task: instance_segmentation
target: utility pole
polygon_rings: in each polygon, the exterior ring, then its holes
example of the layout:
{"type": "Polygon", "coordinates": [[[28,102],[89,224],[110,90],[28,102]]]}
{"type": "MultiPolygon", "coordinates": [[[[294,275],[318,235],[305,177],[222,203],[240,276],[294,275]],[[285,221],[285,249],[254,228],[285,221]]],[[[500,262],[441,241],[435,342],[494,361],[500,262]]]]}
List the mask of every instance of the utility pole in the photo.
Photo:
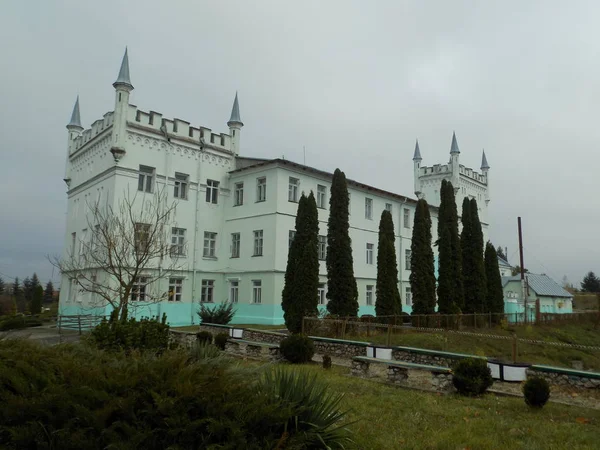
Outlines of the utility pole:
{"type": "Polygon", "coordinates": [[[519,245],[520,263],[521,279],[522,295],[524,307],[524,322],[527,323],[528,321],[527,298],[527,288],[525,278],[525,274],[523,252],[522,233],[521,218],[522,217],[518,217],[518,229],[519,245]]]}

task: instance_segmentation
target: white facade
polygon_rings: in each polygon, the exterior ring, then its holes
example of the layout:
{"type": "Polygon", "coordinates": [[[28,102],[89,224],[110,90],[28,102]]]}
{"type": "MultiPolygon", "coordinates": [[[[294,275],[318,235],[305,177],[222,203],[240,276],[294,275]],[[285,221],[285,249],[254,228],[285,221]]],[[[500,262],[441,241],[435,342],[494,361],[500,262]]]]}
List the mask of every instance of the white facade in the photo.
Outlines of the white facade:
{"type": "MultiPolygon", "coordinates": [[[[68,187],[68,208],[64,256],[79,250],[88,237],[88,205],[99,200],[115,208],[126,191],[144,198],[147,190],[167,189],[169,201],[178,201],[172,225],[185,243],[185,255],[179,259],[180,272],[172,277],[180,297],[156,304],[133,304],[132,311],[139,315],[166,314],[172,325],[198,323],[196,312],[201,301],[222,302],[228,300],[237,302],[235,323],[283,323],[283,313],[280,306],[291,230],[294,230],[297,201],[302,193],[314,192],[319,207],[320,235],[326,236],[332,174],[281,159],[268,160],[246,157],[240,144],[243,124],[240,119],[237,95],[228,125],[230,133],[216,133],[205,127],[194,127],[181,119],[168,119],[153,111],[146,112],[129,103],[131,84],[126,53],[115,88],[115,109],[84,131],[79,122],[79,103],[77,103],[70,124],[65,181],[68,187]],[[181,199],[183,182],[187,193],[181,199]]],[[[411,312],[409,276],[410,245],[416,200],[348,180],[350,199],[350,231],[359,296],[360,314],[374,314],[378,227],[382,210],[391,208],[397,239],[396,244],[403,311],[411,312]]],[[[60,306],[62,314],[96,313],[108,314],[105,305],[94,302],[91,295],[78,292],[67,276],[63,275],[60,306]]],[[[424,173],[418,179],[425,197],[429,197],[429,173],[426,168],[417,168],[424,173]]],[[[487,185],[475,179],[460,166],[461,180],[487,185]]],[[[323,259],[320,269],[323,295],[326,290],[326,267],[323,259]]],[[[435,241],[437,226],[437,208],[432,208],[432,232],[435,241]]],[[[167,278],[157,289],[165,292],[171,289],[167,278]]]]}

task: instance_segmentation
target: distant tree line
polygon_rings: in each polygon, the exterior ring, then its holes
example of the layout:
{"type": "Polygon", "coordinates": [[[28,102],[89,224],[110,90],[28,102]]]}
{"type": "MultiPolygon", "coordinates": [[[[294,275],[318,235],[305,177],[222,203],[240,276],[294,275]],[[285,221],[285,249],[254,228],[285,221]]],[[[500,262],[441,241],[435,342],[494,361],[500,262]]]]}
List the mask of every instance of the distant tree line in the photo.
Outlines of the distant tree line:
{"type": "Polygon", "coordinates": [[[48,281],[45,288],[41,285],[40,280],[35,272],[31,277],[27,277],[21,282],[17,276],[12,283],[8,284],[0,277],[0,315],[14,314],[18,312],[23,313],[39,314],[42,310],[43,302],[53,302],[54,288],[52,282],[48,281]]]}

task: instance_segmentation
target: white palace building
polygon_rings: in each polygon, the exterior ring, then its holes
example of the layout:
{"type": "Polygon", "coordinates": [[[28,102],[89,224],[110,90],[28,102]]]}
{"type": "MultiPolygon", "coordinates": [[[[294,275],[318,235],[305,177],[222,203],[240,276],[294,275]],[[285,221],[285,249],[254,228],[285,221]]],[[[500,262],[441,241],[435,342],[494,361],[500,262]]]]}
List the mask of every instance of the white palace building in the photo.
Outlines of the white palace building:
{"type": "MultiPolygon", "coordinates": [[[[264,159],[250,157],[241,145],[243,123],[236,94],[226,133],[218,133],[202,126],[195,127],[183,120],[163,118],[159,112],[141,110],[129,102],[132,86],[126,50],[115,86],[115,107],[85,129],[81,125],[78,98],[68,125],[68,149],[65,174],[68,202],[64,256],[80,253],[88,236],[89,204],[98,201],[116,208],[127,191],[143,196],[165,188],[171,201],[177,201],[176,216],[169,232],[174,245],[185,244],[186,251],[180,258],[180,270],[157,288],[163,292],[173,292],[169,299],[158,303],[132,301],[129,312],[139,317],[167,314],[168,322],[176,326],[198,323],[197,311],[200,303],[235,302],[237,312],[233,323],[283,324],[281,299],[289,245],[294,233],[297,203],[302,193],[314,192],[319,210],[320,232],[320,304],[326,305],[327,282],[325,259],[331,173],[282,159],[264,159]]],[[[350,231],[359,296],[360,314],[374,314],[378,227],[382,210],[389,209],[394,219],[402,310],[411,313],[409,270],[411,238],[416,199],[348,179],[350,198],[350,231]]],[[[449,163],[423,167],[418,142],[414,152],[414,190],[417,198],[425,198],[432,206],[433,235],[435,241],[440,184],[443,179],[452,180],[459,209],[464,196],[476,197],[486,240],[488,228],[488,165],[484,153],[480,173],[459,164],[459,146],[453,135],[449,163]]],[[[67,274],[62,274],[60,314],[109,314],[110,308],[89,293],[80,290],[67,274]]]]}

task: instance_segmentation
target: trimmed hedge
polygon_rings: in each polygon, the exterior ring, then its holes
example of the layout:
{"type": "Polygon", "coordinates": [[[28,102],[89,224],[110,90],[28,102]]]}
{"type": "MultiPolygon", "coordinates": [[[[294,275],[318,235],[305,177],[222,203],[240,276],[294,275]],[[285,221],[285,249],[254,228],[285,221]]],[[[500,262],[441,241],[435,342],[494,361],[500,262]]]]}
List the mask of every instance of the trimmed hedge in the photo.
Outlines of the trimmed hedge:
{"type": "Polygon", "coordinates": [[[458,392],[462,395],[469,396],[479,396],[485,393],[489,387],[493,385],[493,379],[489,368],[485,359],[471,358],[466,358],[459,361],[453,368],[453,383],[458,392]]]}
{"type": "Polygon", "coordinates": [[[294,334],[282,340],[280,344],[280,351],[286,360],[294,364],[298,364],[310,362],[315,352],[314,344],[311,339],[306,336],[299,334],[294,334]]]}
{"type": "Polygon", "coordinates": [[[544,378],[538,377],[531,377],[523,384],[523,393],[526,404],[534,408],[542,408],[548,400],[550,396],[550,387],[548,383],[544,378]]]}

